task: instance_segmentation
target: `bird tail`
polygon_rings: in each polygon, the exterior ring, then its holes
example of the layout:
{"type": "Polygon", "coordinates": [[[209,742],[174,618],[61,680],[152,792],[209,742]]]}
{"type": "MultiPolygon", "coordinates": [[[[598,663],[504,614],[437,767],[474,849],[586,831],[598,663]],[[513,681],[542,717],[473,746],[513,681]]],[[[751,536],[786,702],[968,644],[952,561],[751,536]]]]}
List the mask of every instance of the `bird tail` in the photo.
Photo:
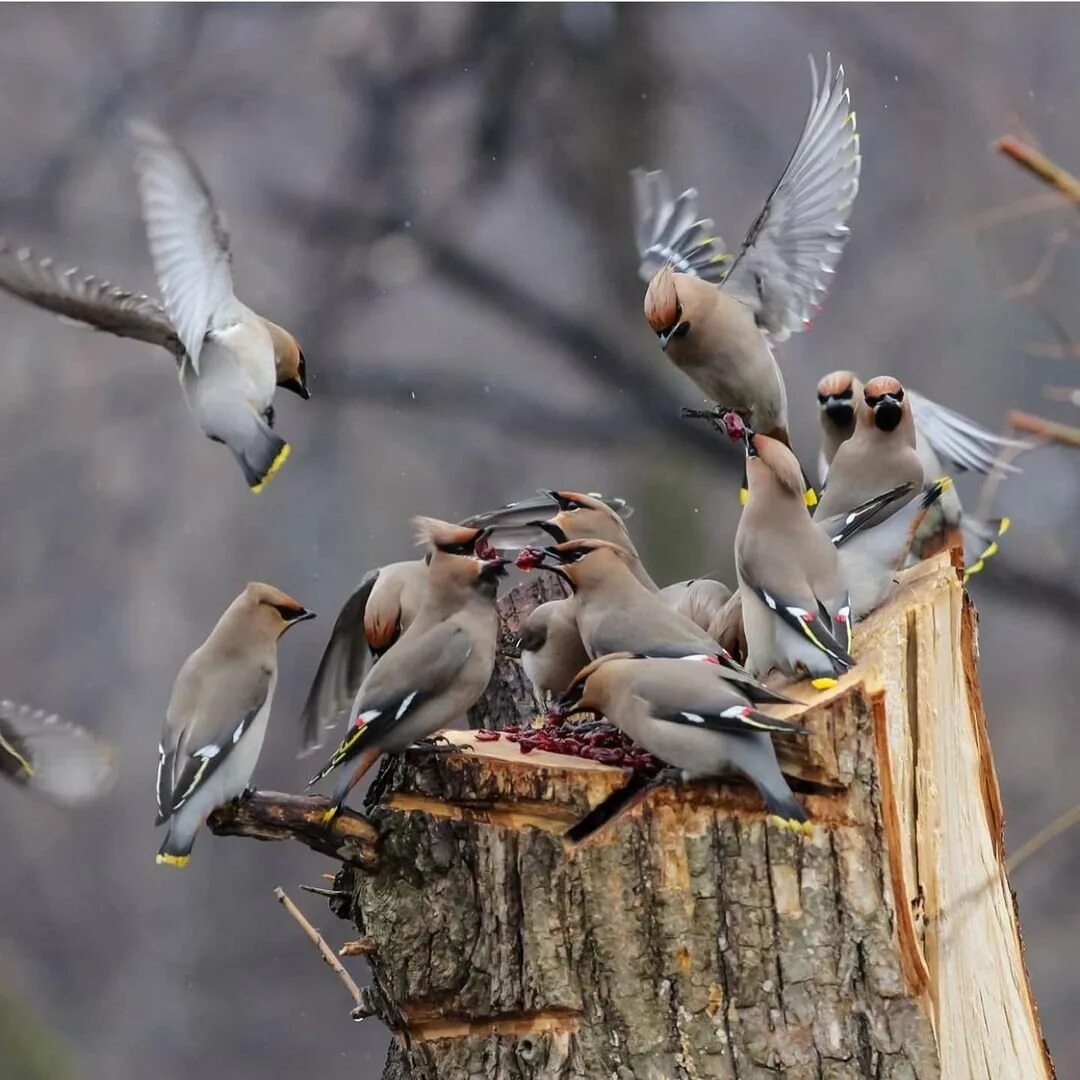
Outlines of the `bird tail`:
{"type": "Polygon", "coordinates": [[[290,445],[274,432],[261,417],[252,414],[250,424],[246,425],[243,434],[227,441],[243,472],[250,489],[255,493],[260,493],[267,481],[278,471],[288,458],[290,451],[290,445]]]}
{"type": "Polygon", "coordinates": [[[563,837],[568,843],[576,845],[583,842],[602,828],[627,808],[642,797],[650,786],[650,781],[639,773],[634,773],[624,786],[611,793],[587,814],[565,832],[563,837]]]}
{"type": "Polygon", "coordinates": [[[966,550],[971,543],[971,550],[980,552],[965,570],[964,579],[965,585],[971,576],[981,572],[985,567],[986,561],[998,553],[999,548],[998,539],[1011,527],[1011,519],[1006,516],[997,519],[985,521],[965,517],[961,525],[965,543],[966,550]]]}
{"type": "Polygon", "coordinates": [[[170,822],[169,831],[156,857],[156,864],[161,865],[167,865],[182,868],[188,864],[195,837],[195,831],[183,828],[181,822],[174,817],[170,822]]]}

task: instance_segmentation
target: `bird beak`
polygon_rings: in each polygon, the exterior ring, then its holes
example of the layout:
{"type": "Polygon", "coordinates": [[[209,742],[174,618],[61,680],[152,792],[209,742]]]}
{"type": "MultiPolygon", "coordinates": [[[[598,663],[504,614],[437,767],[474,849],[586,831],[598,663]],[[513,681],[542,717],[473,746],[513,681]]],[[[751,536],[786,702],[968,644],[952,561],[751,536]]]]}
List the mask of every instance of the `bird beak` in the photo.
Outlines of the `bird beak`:
{"type": "Polygon", "coordinates": [[[748,427],[744,427],[743,435],[746,453],[746,457],[753,458],[759,456],[753,441],[756,433],[748,427]]]}
{"type": "Polygon", "coordinates": [[[671,331],[666,332],[659,332],[658,337],[661,349],[666,352],[672,336],[671,331]]]}
{"type": "Polygon", "coordinates": [[[305,400],[310,399],[310,393],[305,383],[301,380],[297,378],[289,378],[281,381],[277,384],[279,388],[290,391],[305,400]]]}
{"type": "Polygon", "coordinates": [[[567,541],[568,537],[559,525],[552,519],[547,521],[536,521],[528,523],[530,527],[535,527],[541,529],[550,536],[558,543],[563,543],[567,541]]]}
{"type": "Polygon", "coordinates": [[[885,394],[879,399],[874,408],[874,420],[877,427],[885,431],[892,431],[899,425],[903,412],[902,404],[892,394],[885,394]]]}

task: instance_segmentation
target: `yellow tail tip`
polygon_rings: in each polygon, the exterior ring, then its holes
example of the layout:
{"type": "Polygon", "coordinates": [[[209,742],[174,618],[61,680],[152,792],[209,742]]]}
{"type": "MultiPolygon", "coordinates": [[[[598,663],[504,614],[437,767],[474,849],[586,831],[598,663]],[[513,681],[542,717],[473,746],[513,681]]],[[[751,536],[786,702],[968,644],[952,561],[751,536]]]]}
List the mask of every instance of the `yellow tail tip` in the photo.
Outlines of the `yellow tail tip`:
{"type": "Polygon", "coordinates": [[[257,483],[251,486],[251,491],[256,494],[260,493],[266,484],[280,469],[288,458],[291,452],[291,444],[285,443],[275,458],[269,469],[263,478],[257,483]]]}
{"type": "Polygon", "coordinates": [[[748,489],[745,487],[741,487],[739,493],[739,499],[740,505],[745,506],[748,500],[748,489]]]}
{"type": "Polygon", "coordinates": [[[838,685],[838,680],[830,677],[820,677],[811,680],[811,685],[817,690],[822,691],[834,688],[838,685]]]}
{"type": "Polygon", "coordinates": [[[998,536],[1004,535],[1008,531],[1011,526],[1011,518],[1007,516],[1003,516],[1000,520],[998,536]]]}
{"type": "Polygon", "coordinates": [[[953,485],[953,481],[951,476],[945,475],[938,478],[937,483],[942,493],[948,491],[953,485]]]}
{"type": "Polygon", "coordinates": [[[805,500],[807,507],[812,508],[816,506],[819,500],[815,491],[813,488],[807,488],[805,495],[805,500]]]}
{"type": "Polygon", "coordinates": [[[767,821],[778,828],[788,831],[794,832],[806,836],[812,836],[813,832],[813,823],[810,821],[801,821],[790,818],[784,818],[775,814],[768,814],[767,821]]]}
{"type": "Polygon", "coordinates": [[[168,865],[180,868],[186,867],[190,860],[190,855],[175,855],[168,853],[159,852],[156,857],[156,865],[168,865]]]}
{"type": "Polygon", "coordinates": [[[336,817],[339,811],[339,807],[335,805],[329,808],[324,814],[322,819],[322,823],[325,827],[331,824],[336,817]]]}

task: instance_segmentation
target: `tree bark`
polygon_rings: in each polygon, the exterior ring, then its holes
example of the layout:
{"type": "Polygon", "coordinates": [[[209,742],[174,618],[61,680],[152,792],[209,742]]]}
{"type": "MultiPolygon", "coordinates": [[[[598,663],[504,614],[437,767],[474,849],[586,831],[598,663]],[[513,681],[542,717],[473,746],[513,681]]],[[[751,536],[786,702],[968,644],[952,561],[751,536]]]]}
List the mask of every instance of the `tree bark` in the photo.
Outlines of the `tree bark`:
{"type": "Polygon", "coordinates": [[[776,1079],[1027,1080],[1054,1076],[1027,981],[1016,913],[1004,871],[1003,821],[978,688],[975,614],[946,553],[905,572],[894,600],[857,629],[857,667],[826,695],[793,688],[802,705],[785,710],[810,728],[810,735],[777,739],[778,752],[815,825],[808,838],[768,824],[757,792],[738,781],[657,788],[584,844],[572,849],[561,838],[566,828],[626,780],[622,769],[541,752],[525,755],[507,739],[481,743],[468,731],[447,734],[472,749],[437,754],[417,749],[386,765],[372,790],[371,821],[380,832],[376,861],[342,866],[332,907],[369,940],[374,1005],[395,1034],[382,1080],[602,1080],[776,1079]]]}

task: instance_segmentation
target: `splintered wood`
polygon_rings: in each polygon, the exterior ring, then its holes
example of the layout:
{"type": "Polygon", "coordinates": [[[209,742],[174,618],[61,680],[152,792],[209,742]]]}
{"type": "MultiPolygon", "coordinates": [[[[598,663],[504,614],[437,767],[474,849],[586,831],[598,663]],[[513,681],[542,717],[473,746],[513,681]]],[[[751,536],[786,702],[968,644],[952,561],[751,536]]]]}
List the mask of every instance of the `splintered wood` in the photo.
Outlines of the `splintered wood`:
{"type": "MultiPolygon", "coordinates": [[[[623,782],[623,772],[597,763],[536,752],[526,755],[504,739],[441,755],[411,751],[390,773],[371,817],[382,833],[376,863],[344,870],[338,886],[352,890],[351,916],[375,950],[369,956],[378,998],[396,1035],[383,1080],[411,1078],[765,1078],[1038,1078],[1052,1076],[1027,980],[1014,908],[1003,868],[1002,815],[979,696],[974,615],[947,554],[906,572],[894,601],[859,628],[856,669],[825,695],[795,688],[804,705],[789,708],[812,732],[777,745],[816,826],[808,838],[768,825],[757,793],[736,781],[654,791],[577,850],[563,844],[563,829],[623,782]]],[[[469,744],[469,732],[449,732],[450,739],[469,744]]]]}

